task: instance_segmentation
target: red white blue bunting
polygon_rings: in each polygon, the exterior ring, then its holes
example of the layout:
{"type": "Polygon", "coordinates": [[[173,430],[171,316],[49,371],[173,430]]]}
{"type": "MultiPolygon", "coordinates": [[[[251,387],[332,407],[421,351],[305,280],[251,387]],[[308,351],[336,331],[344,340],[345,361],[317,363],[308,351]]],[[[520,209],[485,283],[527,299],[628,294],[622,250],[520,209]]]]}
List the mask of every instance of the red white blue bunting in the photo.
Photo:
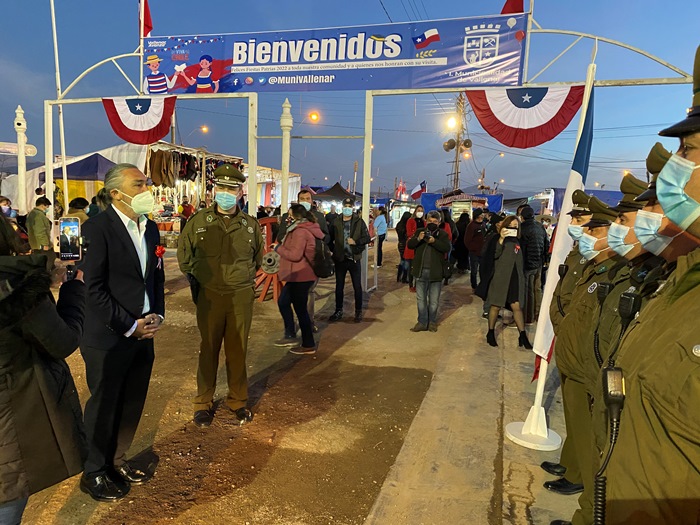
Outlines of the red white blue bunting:
{"type": "Polygon", "coordinates": [[[524,149],[540,145],[554,138],[566,128],[582,104],[584,86],[567,86],[565,87],[496,89],[467,91],[466,95],[481,125],[487,133],[506,146],[524,149]]]}
{"type": "Polygon", "coordinates": [[[176,96],[140,98],[104,98],[102,101],[112,128],[117,135],[124,140],[131,143],[145,145],[156,142],[166,136],[170,129],[172,116],[175,108],[176,96]]]}

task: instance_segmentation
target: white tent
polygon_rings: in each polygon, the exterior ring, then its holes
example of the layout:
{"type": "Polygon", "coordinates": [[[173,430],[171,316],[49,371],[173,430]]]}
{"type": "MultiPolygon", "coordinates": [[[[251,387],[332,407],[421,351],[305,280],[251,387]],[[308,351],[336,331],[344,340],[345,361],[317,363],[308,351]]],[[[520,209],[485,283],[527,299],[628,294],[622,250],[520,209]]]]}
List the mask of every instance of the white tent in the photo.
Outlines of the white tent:
{"type": "MultiPolygon", "coordinates": [[[[143,170],[145,167],[147,146],[125,143],[120,145],[74,157],[67,160],[67,165],[77,162],[97,153],[115,163],[128,163],[133,164],[143,170]]],[[[24,215],[30,211],[36,199],[35,189],[41,186],[40,179],[40,174],[45,171],[44,166],[26,171],[27,185],[26,190],[29,209],[25,210],[19,210],[19,215],[24,215]]],[[[14,207],[19,203],[19,197],[18,179],[17,175],[11,175],[3,180],[0,189],[0,194],[11,199],[14,207]]],[[[53,168],[61,168],[61,162],[55,162],[53,168]]],[[[49,198],[51,198],[51,192],[49,192],[49,198]]]]}

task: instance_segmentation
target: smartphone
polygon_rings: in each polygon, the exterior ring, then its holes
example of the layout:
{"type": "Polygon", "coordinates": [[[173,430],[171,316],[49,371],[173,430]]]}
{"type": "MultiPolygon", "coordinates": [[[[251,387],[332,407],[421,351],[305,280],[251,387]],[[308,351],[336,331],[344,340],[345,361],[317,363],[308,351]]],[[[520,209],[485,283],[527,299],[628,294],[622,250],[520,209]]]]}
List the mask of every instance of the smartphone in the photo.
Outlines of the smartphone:
{"type": "Polygon", "coordinates": [[[59,219],[59,258],[63,261],[77,261],[81,259],[81,239],[80,222],[77,217],[63,217],[59,219]]]}

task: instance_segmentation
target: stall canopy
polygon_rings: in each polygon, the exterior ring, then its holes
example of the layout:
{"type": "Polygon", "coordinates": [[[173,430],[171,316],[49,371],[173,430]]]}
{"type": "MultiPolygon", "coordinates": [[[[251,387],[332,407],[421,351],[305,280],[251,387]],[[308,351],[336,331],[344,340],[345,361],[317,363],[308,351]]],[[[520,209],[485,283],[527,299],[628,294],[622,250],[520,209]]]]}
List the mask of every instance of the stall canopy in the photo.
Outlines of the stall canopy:
{"type": "MultiPolygon", "coordinates": [[[[110,168],[117,164],[97,153],[95,153],[83,159],[67,165],[67,175],[69,180],[89,180],[93,181],[95,180],[104,181],[105,175],[110,168]]],[[[62,178],[62,167],[54,168],[54,179],[57,181],[62,178]]],[[[39,174],[39,179],[42,184],[45,182],[45,171],[39,174]]]]}
{"type": "Polygon", "coordinates": [[[317,193],[314,197],[315,200],[326,201],[341,201],[346,198],[352,198],[353,200],[357,199],[357,196],[349,192],[342,187],[337,181],[332,187],[327,190],[323,192],[317,193]]]}

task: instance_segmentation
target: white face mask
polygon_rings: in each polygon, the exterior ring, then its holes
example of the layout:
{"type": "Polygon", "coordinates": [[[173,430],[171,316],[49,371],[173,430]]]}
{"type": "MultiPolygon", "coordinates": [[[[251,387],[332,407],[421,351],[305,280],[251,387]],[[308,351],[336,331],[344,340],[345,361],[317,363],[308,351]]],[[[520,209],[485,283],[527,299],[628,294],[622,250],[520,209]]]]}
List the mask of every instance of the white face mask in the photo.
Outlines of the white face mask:
{"type": "Polygon", "coordinates": [[[124,195],[131,198],[131,205],[122,200],[123,203],[131,208],[137,215],[146,215],[152,212],[155,202],[153,195],[149,190],[138,194],[133,197],[120,191],[124,195]]]}
{"type": "Polygon", "coordinates": [[[420,211],[422,212],[416,212],[415,214],[416,218],[422,218],[424,214],[424,212],[420,211]]]}

